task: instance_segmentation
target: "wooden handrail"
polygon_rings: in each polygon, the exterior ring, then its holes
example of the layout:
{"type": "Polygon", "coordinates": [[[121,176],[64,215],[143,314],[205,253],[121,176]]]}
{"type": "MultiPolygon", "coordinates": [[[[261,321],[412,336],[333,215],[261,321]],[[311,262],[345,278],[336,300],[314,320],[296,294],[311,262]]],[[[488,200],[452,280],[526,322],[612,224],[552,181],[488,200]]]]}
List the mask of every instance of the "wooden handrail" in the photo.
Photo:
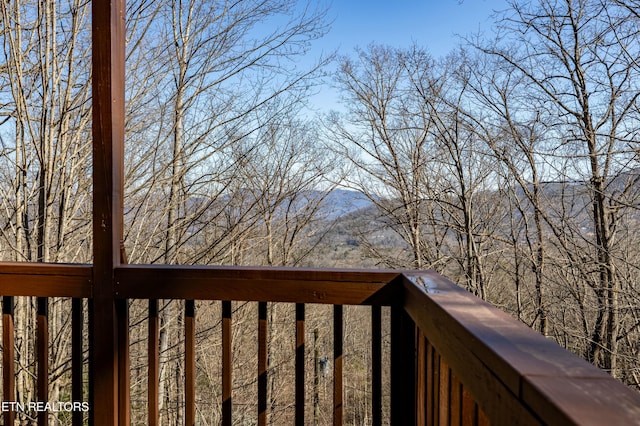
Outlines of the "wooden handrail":
{"type": "Polygon", "coordinates": [[[92,265],[68,264],[36,263],[19,263],[1,262],[0,267],[0,295],[11,296],[65,297],[82,298],[90,298],[92,294],[92,265]]]}
{"type": "Polygon", "coordinates": [[[403,289],[403,306],[427,340],[435,349],[489,418],[492,424],[546,424],[567,425],[640,424],[640,395],[592,365],[572,354],[495,307],[477,298],[436,273],[428,272],[404,276],[403,289]]]}
{"type": "Polygon", "coordinates": [[[358,305],[391,305],[394,301],[394,291],[389,284],[399,279],[400,275],[398,271],[357,270],[339,269],[268,268],[258,267],[191,266],[124,265],[115,269],[116,291],[116,298],[151,299],[239,300],[244,301],[307,303],[358,305]]]}

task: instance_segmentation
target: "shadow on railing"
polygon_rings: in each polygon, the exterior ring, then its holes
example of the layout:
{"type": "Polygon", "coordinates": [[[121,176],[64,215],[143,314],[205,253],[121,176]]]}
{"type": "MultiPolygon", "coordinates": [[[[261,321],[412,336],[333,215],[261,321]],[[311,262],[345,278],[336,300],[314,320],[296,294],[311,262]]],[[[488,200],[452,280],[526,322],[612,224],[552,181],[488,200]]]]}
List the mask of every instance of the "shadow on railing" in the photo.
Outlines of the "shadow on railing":
{"type": "MultiPolygon", "coordinates": [[[[159,360],[159,299],[185,299],[182,324],[184,340],[184,424],[197,425],[196,325],[199,320],[195,301],[221,301],[221,424],[232,425],[235,393],[232,387],[232,301],[257,302],[257,362],[255,366],[257,397],[255,418],[261,426],[268,423],[267,302],[295,303],[295,410],[292,420],[296,425],[309,424],[312,417],[304,405],[312,396],[305,385],[306,347],[305,315],[308,304],[333,305],[332,422],[339,425],[344,423],[343,342],[343,305],[369,305],[371,310],[370,412],[372,424],[415,425],[448,424],[456,425],[579,424],[631,424],[640,422],[640,395],[509,316],[432,272],[376,271],[126,265],[115,269],[115,290],[118,321],[119,424],[129,424],[131,409],[128,299],[148,300],[147,325],[148,352],[146,417],[149,425],[158,424],[159,360]],[[383,380],[385,351],[382,330],[390,329],[390,381],[383,380]],[[390,324],[384,324],[383,307],[390,307],[390,324]],[[390,413],[382,415],[385,395],[389,396],[390,413]]],[[[91,266],[1,264],[0,269],[0,288],[3,295],[3,402],[16,401],[13,296],[38,296],[37,361],[37,401],[48,401],[48,341],[47,297],[72,297],[71,401],[91,408],[101,404],[88,389],[101,386],[97,381],[87,388],[85,381],[92,346],[86,342],[82,299],[91,299],[91,266]]],[[[93,423],[91,411],[73,410],[72,424],[93,423]]],[[[12,424],[20,406],[3,406],[4,424],[12,424]]],[[[39,424],[48,424],[47,410],[31,410],[39,424]]]]}

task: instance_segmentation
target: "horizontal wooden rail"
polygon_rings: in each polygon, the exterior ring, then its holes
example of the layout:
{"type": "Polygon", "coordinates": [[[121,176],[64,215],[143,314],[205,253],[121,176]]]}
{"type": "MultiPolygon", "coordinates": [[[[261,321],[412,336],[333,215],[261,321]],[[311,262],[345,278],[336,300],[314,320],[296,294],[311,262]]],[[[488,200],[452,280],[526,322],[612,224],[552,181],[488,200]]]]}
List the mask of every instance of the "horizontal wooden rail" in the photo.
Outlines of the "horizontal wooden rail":
{"type": "MultiPolygon", "coordinates": [[[[468,392],[493,424],[517,425],[522,424],[577,425],[640,424],[640,395],[592,365],[565,350],[551,340],[540,335],[505,313],[465,291],[441,276],[429,272],[406,276],[404,282],[404,308],[428,341],[426,350],[428,363],[440,372],[453,373],[460,382],[464,392],[468,392]],[[432,344],[434,351],[429,353],[432,344]]],[[[433,384],[430,391],[433,401],[426,401],[428,408],[448,394],[432,393],[438,386],[433,384]]],[[[424,401],[417,401],[418,406],[424,401]]]]}
{"type": "Polygon", "coordinates": [[[66,297],[79,298],[89,298],[93,295],[91,285],[92,279],[92,265],[86,265],[31,263],[0,263],[0,294],[10,296],[66,297]]]}
{"type": "Polygon", "coordinates": [[[362,305],[392,305],[394,291],[389,284],[395,282],[401,275],[396,271],[374,271],[286,268],[199,267],[133,265],[116,268],[116,294],[119,298],[142,299],[153,299],[237,300],[245,301],[307,303],[362,305]]]}

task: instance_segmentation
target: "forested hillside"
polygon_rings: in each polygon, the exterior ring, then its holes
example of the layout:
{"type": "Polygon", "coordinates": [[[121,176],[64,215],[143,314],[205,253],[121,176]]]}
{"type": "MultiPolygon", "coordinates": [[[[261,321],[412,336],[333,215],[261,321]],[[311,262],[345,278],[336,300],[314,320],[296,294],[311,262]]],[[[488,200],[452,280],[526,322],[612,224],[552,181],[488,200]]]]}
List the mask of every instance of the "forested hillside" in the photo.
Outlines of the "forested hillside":
{"type": "MultiPolygon", "coordinates": [[[[331,27],[325,9],[314,2],[303,5],[296,0],[223,2],[212,0],[131,0],[127,6],[125,250],[130,263],[434,269],[635,388],[640,388],[640,155],[640,2],[636,0],[559,0],[511,1],[509,9],[496,14],[492,33],[466,35],[458,49],[443,57],[432,57],[427,46],[388,47],[382,40],[343,56],[329,55],[306,67],[299,60],[331,27]],[[330,84],[342,95],[341,110],[311,114],[306,107],[309,95],[330,84]]],[[[0,5],[0,259],[7,261],[91,263],[91,94],[90,3],[78,0],[13,0],[0,5]]],[[[181,302],[161,300],[161,424],[180,424],[181,360],[181,302]]],[[[270,305],[270,418],[273,425],[291,418],[291,349],[286,342],[294,313],[291,306],[270,305]]],[[[366,333],[353,320],[347,335],[347,420],[355,424],[366,423],[368,382],[360,376],[367,364],[366,333]]],[[[16,298],[17,396],[25,401],[33,397],[35,299],[16,298]]],[[[199,304],[199,396],[219,402],[218,365],[209,364],[208,351],[219,350],[219,305],[199,304]]],[[[51,303],[51,398],[66,398],[69,300],[51,303]]],[[[254,305],[236,304],[235,372],[251,359],[255,329],[243,328],[243,318],[256,314],[254,305]]],[[[145,352],[137,337],[146,333],[144,309],[132,305],[132,354],[145,352]]],[[[132,368],[132,394],[141,407],[146,399],[143,355],[132,368]]],[[[310,313],[309,329],[319,328],[319,352],[330,352],[329,333],[323,334],[323,308],[310,313]]],[[[203,424],[216,424],[219,406],[201,414],[203,424]]],[[[235,387],[254,389],[255,383],[239,374],[233,378],[235,387]]],[[[255,407],[237,403],[238,419],[255,407]]],[[[145,424],[144,410],[133,421],[145,424]]],[[[348,315],[362,315],[356,307],[348,315]]]]}

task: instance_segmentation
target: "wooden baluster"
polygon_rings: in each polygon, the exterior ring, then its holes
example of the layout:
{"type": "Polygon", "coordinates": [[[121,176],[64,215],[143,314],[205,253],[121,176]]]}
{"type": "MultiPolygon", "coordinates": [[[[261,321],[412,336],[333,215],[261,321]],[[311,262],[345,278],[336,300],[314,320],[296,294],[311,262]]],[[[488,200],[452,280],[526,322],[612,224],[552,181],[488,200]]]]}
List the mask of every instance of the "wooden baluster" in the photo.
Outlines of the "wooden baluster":
{"type": "Polygon", "coordinates": [[[474,400],[467,390],[463,386],[462,395],[462,425],[467,426],[473,426],[477,425],[477,406],[474,400]]]}
{"type": "Polygon", "coordinates": [[[381,426],[382,422],[382,331],[381,306],[372,306],[371,310],[372,320],[371,318],[372,330],[372,416],[372,422],[373,426],[381,426]]]}
{"type": "Polygon", "coordinates": [[[267,354],[268,337],[267,334],[267,302],[259,302],[258,305],[258,426],[266,426],[267,422],[267,373],[268,375],[267,354]]]}
{"type": "Polygon", "coordinates": [[[196,413],[195,406],[196,379],[195,362],[195,304],[194,300],[186,300],[185,303],[185,405],[185,418],[187,426],[194,426],[196,413]]]}
{"type": "MultiPolygon", "coordinates": [[[[38,297],[37,300],[37,397],[39,402],[48,402],[49,398],[48,385],[48,365],[49,361],[48,352],[49,335],[48,328],[48,299],[43,297],[38,297]]],[[[37,414],[37,419],[38,425],[46,426],[48,423],[48,411],[44,410],[40,410],[37,414]]]]}
{"type": "Polygon", "coordinates": [[[417,333],[417,343],[416,390],[416,421],[418,425],[426,425],[427,411],[426,413],[427,402],[427,343],[426,339],[421,331],[416,329],[417,333]]]}
{"type": "Polygon", "coordinates": [[[402,307],[392,305],[391,310],[391,424],[397,424],[408,425],[415,424],[416,408],[416,357],[415,353],[416,347],[416,327],[414,323],[402,307]]]}
{"type": "Polygon", "coordinates": [[[222,304],[222,399],[222,422],[223,426],[231,426],[232,422],[232,345],[231,324],[232,305],[230,301],[223,301],[222,304]]]}
{"type": "Polygon", "coordinates": [[[334,381],[333,404],[333,426],[342,425],[343,421],[343,305],[334,305],[334,381]]]}
{"type": "Polygon", "coordinates": [[[439,420],[441,425],[449,425],[450,401],[450,369],[445,359],[440,356],[440,372],[439,395],[439,420]]]}
{"type": "Polygon", "coordinates": [[[427,381],[426,386],[426,426],[433,426],[435,423],[435,413],[434,415],[435,397],[436,393],[434,388],[435,376],[434,362],[435,351],[431,343],[427,341],[426,356],[427,381]]]}
{"type": "Polygon", "coordinates": [[[450,404],[450,424],[456,426],[461,425],[462,419],[462,390],[460,382],[457,376],[452,372],[450,373],[451,381],[450,404]]]}
{"type": "Polygon", "coordinates": [[[118,346],[118,385],[119,389],[118,394],[118,404],[119,408],[118,415],[118,426],[128,426],[130,423],[130,384],[129,327],[129,302],[125,299],[119,299],[115,301],[118,333],[117,332],[118,346]]]}
{"type": "MultiPolygon", "coordinates": [[[[89,370],[88,379],[88,398],[89,404],[93,404],[95,400],[95,381],[93,376],[93,372],[95,363],[95,348],[93,343],[94,341],[95,325],[94,305],[92,300],[89,300],[87,308],[88,332],[88,372],[89,370]]],[[[95,411],[92,406],[88,412],[88,425],[95,425],[95,411]]]]}
{"type": "Polygon", "coordinates": [[[295,370],[296,374],[295,379],[295,424],[298,426],[304,426],[305,392],[305,304],[296,304],[296,341],[295,364],[295,370]]]}
{"type": "MultiPolygon", "coordinates": [[[[3,400],[12,402],[16,400],[15,385],[15,369],[14,358],[15,354],[14,337],[14,298],[11,296],[4,296],[3,299],[3,400]]],[[[9,410],[3,413],[5,425],[13,425],[15,420],[15,411],[9,410]]]]}
{"type": "Polygon", "coordinates": [[[434,348],[433,361],[433,421],[433,425],[440,425],[440,397],[441,399],[440,390],[440,355],[434,348]]]}
{"type": "MultiPolygon", "coordinates": [[[[117,318],[118,336],[118,383],[119,389],[118,393],[119,413],[119,426],[128,426],[130,422],[130,366],[129,305],[128,299],[120,299],[115,301],[117,318]]],[[[128,263],[126,252],[123,240],[120,240],[119,248],[120,252],[120,263],[124,265],[128,263]]]]}
{"type": "MultiPolygon", "coordinates": [[[[83,342],[84,322],[84,318],[83,299],[75,298],[72,301],[72,400],[74,404],[84,402],[84,396],[83,392],[84,386],[83,382],[84,378],[83,370],[84,366],[83,342]]],[[[84,414],[82,410],[74,410],[72,414],[72,422],[73,426],[79,426],[83,425],[84,419],[84,414]]]]}
{"type": "Polygon", "coordinates": [[[477,421],[478,426],[489,426],[492,424],[491,423],[488,417],[484,411],[479,407],[478,408],[478,423],[477,421]]]}
{"type": "Polygon", "coordinates": [[[148,422],[149,426],[158,426],[159,420],[159,394],[159,326],[158,299],[149,299],[149,306],[148,333],[148,422]]]}

